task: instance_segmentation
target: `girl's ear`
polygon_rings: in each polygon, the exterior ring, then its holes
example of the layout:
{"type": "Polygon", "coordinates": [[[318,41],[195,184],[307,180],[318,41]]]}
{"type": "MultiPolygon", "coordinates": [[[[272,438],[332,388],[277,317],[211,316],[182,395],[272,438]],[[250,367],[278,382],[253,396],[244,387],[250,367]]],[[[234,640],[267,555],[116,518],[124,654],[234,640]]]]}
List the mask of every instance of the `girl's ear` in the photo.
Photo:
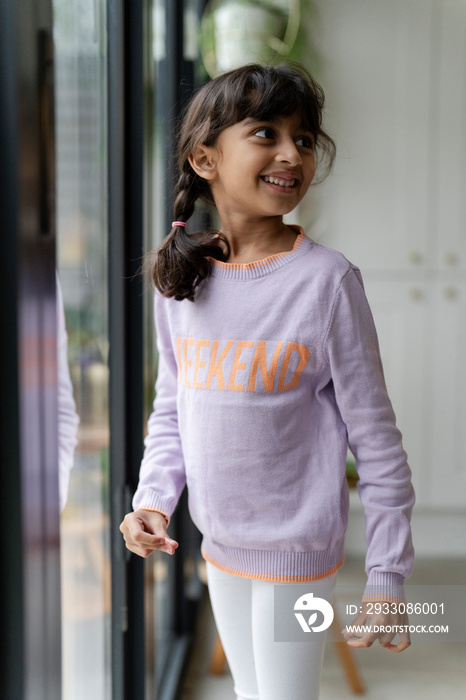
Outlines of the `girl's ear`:
{"type": "Polygon", "coordinates": [[[188,156],[189,163],[198,176],[209,181],[213,181],[217,175],[216,164],[216,157],[214,149],[201,144],[188,156]]]}

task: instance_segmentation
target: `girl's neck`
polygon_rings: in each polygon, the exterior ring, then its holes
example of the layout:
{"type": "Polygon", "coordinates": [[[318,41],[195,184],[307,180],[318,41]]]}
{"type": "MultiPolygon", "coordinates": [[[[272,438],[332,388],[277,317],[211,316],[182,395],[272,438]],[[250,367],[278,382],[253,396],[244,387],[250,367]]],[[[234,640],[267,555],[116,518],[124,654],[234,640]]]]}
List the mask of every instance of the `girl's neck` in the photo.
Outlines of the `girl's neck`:
{"type": "Polygon", "coordinates": [[[296,231],[285,224],[281,218],[269,219],[251,222],[239,221],[222,221],[222,232],[229,241],[231,253],[227,263],[243,264],[257,261],[279,253],[291,251],[295,243],[297,235],[296,231]]]}

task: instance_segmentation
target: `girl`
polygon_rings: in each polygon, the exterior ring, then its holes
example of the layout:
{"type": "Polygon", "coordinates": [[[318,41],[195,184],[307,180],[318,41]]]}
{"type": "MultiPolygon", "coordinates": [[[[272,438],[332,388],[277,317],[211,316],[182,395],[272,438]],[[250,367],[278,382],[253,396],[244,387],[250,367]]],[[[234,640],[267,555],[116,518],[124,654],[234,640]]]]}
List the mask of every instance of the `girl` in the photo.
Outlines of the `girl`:
{"type": "MultiPolygon", "coordinates": [[[[273,584],[319,583],[319,595],[331,600],[337,569],[342,566],[344,537],[348,515],[348,492],[345,469],[348,444],[356,458],[367,525],[367,586],[363,600],[397,600],[414,561],[409,522],[414,499],[409,470],[384,381],[376,334],[358,269],[341,255],[310,240],[299,227],[286,225],[282,218],[300,203],[319,169],[321,178],[330,170],[336,147],[322,127],[323,91],[301,67],[248,65],[216,78],[201,89],[190,103],[179,136],[179,178],[172,231],[149,264],[154,285],[159,364],[154,411],[149,420],[146,447],[133,507],[121,526],[128,549],[144,557],[157,548],[172,555],[178,545],[165,531],[186,482],[191,517],[203,535],[202,554],[205,559],[212,606],[239,699],[300,700],[317,698],[325,635],[314,634],[310,643],[273,642],[273,584]],[[215,205],[221,220],[221,232],[187,234],[185,226],[199,198],[215,205]]],[[[410,644],[408,635],[401,635],[399,645],[392,644],[394,633],[378,637],[381,645],[399,652],[410,644]]],[[[378,634],[345,635],[350,645],[370,646],[378,634]]],[[[399,624],[397,613],[371,619],[379,624],[399,624]]],[[[362,624],[367,619],[364,606],[355,623],[362,624]]]]}

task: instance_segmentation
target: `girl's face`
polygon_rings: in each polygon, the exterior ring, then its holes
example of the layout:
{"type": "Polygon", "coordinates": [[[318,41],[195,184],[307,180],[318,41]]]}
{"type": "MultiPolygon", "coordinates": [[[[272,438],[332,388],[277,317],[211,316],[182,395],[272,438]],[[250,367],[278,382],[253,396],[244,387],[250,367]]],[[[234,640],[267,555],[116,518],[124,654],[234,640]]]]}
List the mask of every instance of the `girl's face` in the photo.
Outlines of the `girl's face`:
{"type": "Polygon", "coordinates": [[[305,195],[313,179],[316,167],[313,135],[302,126],[300,118],[298,114],[287,117],[277,117],[269,121],[256,121],[246,118],[221,132],[214,147],[202,146],[204,161],[203,173],[196,171],[208,180],[220,216],[239,214],[244,218],[257,218],[283,215],[293,210],[305,195]]]}

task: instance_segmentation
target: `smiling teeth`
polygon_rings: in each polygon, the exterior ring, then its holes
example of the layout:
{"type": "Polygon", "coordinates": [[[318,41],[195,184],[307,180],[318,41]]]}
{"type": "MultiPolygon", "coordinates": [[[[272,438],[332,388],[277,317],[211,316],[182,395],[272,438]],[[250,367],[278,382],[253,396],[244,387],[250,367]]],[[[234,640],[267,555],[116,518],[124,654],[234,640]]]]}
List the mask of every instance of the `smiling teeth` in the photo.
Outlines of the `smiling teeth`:
{"type": "Polygon", "coordinates": [[[292,187],[294,186],[296,181],[295,179],[291,180],[284,180],[267,176],[265,176],[264,179],[267,182],[278,185],[286,187],[292,187]]]}

